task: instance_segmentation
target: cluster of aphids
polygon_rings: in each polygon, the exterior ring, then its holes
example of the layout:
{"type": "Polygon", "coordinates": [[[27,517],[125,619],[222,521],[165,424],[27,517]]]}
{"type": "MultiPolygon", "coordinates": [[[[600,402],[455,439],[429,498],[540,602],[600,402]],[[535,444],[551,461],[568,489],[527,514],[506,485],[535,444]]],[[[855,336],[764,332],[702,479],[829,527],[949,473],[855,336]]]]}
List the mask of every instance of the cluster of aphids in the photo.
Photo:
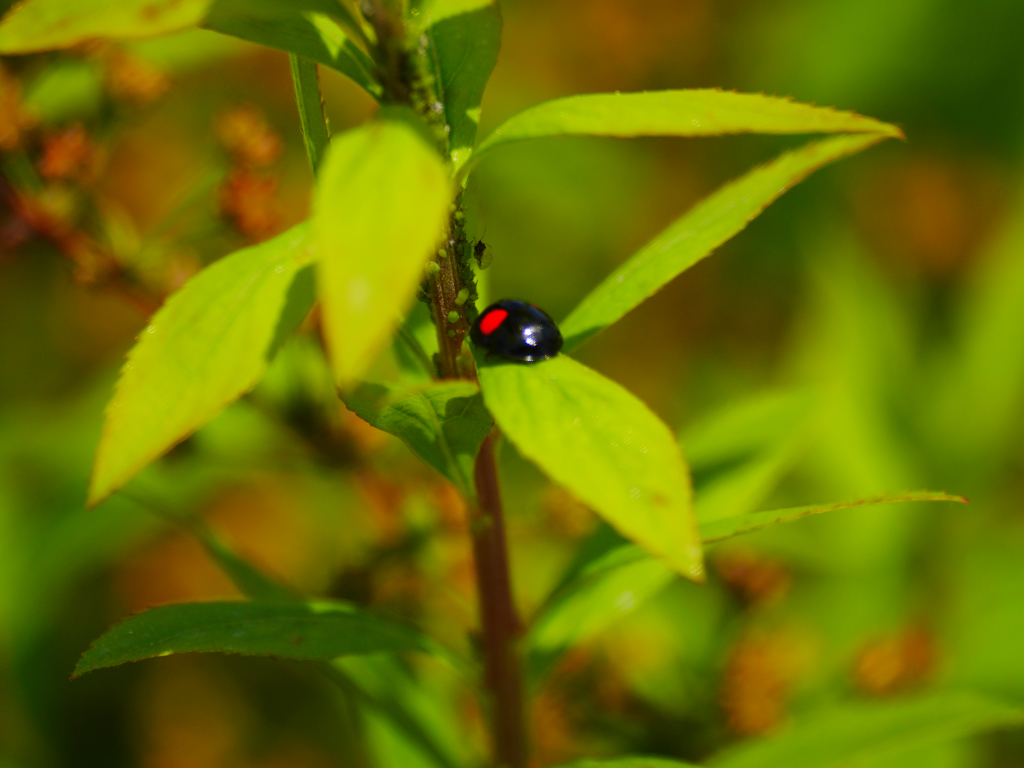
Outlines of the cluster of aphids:
{"type": "MultiPolygon", "coordinates": [[[[476,280],[471,264],[471,259],[475,259],[480,269],[486,269],[493,259],[492,254],[487,245],[481,240],[472,241],[466,238],[464,228],[465,216],[460,210],[453,210],[450,225],[449,237],[437,253],[437,258],[428,262],[425,268],[425,278],[418,293],[418,299],[430,305],[431,301],[431,279],[442,271],[441,261],[455,256],[461,287],[455,298],[455,304],[459,310],[453,310],[452,314],[464,313],[467,326],[472,324],[477,316],[476,303],[479,298],[476,285],[476,280]]],[[[456,324],[462,317],[453,317],[450,322],[456,324]]]]}
{"type": "MultiPolygon", "coordinates": [[[[493,257],[483,240],[472,242],[464,236],[464,216],[461,211],[453,210],[450,233],[445,248],[438,249],[438,259],[456,258],[462,286],[455,299],[456,310],[449,311],[447,320],[454,325],[464,318],[470,326],[470,337],[474,346],[485,351],[488,359],[493,356],[522,363],[538,362],[556,356],[562,347],[563,340],[557,325],[543,310],[525,301],[506,299],[495,302],[479,313],[476,309],[477,293],[476,282],[471,265],[471,259],[475,259],[480,269],[487,269],[493,257]]],[[[427,277],[420,292],[420,299],[430,303],[430,278],[440,273],[442,268],[438,261],[429,261],[426,269],[427,277]]],[[[447,334],[454,339],[457,331],[449,329],[447,334]]]]}

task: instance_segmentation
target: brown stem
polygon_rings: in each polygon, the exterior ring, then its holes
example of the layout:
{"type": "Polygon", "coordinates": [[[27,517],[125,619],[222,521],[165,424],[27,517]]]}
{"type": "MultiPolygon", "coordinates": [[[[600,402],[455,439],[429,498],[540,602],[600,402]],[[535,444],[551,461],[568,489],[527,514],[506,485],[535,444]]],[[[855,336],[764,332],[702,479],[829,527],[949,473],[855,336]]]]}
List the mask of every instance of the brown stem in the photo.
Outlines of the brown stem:
{"type": "Polygon", "coordinates": [[[466,300],[460,305],[457,300],[464,287],[458,255],[464,246],[464,235],[453,215],[449,228],[449,235],[444,242],[435,262],[440,270],[428,279],[428,292],[439,343],[439,373],[442,378],[473,378],[473,374],[459,364],[463,341],[469,329],[468,319],[465,312],[466,300]]]}
{"type": "MultiPolygon", "coordinates": [[[[513,601],[502,505],[493,446],[494,433],[483,441],[474,466],[474,480],[478,502],[470,504],[470,529],[473,545],[484,656],[484,669],[495,764],[500,768],[525,768],[527,763],[527,732],[522,678],[517,643],[520,627],[513,601]]],[[[464,233],[454,215],[445,245],[447,257],[438,259],[442,270],[430,280],[429,290],[439,343],[439,367],[442,378],[474,378],[474,370],[459,365],[463,340],[468,328],[464,305],[457,305],[456,297],[464,285],[457,255],[465,249],[464,233]],[[456,312],[459,316],[453,323],[448,312],[456,312]]]]}
{"type": "MultiPolygon", "coordinates": [[[[470,505],[470,525],[476,568],[478,598],[483,642],[485,679],[496,768],[527,768],[526,716],[518,647],[519,625],[513,601],[501,500],[491,434],[484,440],[475,463],[474,476],[478,502],[470,505]]],[[[443,379],[476,378],[471,362],[462,363],[461,347],[470,323],[475,291],[469,263],[469,247],[463,226],[463,214],[456,199],[446,237],[425,286],[439,342],[438,373],[443,379]]],[[[419,44],[411,47],[393,0],[362,0],[360,7],[374,29],[377,39],[376,59],[386,101],[410,105],[436,131],[439,151],[447,156],[447,132],[436,123],[443,117],[435,108],[440,96],[431,85],[424,59],[426,53],[419,44]]]]}
{"type": "Polygon", "coordinates": [[[499,768],[525,768],[527,764],[526,725],[522,677],[517,646],[520,627],[513,602],[503,515],[491,434],[484,441],[476,460],[474,473],[479,505],[472,510],[470,522],[477,576],[478,597],[483,635],[485,683],[489,699],[494,758],[499,768]]]}

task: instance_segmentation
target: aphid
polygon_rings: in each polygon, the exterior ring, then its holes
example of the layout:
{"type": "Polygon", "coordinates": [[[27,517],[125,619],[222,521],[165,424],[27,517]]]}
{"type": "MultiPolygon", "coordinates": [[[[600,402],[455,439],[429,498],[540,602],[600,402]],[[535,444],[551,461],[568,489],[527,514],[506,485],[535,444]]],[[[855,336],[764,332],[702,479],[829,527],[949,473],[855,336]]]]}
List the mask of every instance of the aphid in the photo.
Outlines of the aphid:
{"type": "Polygon", "coordinates": [[[488,246],[480,239],[473,245],[473,254],[481,270],[487,269],[493,260],[493,254],[488,250],[488,246]]]}

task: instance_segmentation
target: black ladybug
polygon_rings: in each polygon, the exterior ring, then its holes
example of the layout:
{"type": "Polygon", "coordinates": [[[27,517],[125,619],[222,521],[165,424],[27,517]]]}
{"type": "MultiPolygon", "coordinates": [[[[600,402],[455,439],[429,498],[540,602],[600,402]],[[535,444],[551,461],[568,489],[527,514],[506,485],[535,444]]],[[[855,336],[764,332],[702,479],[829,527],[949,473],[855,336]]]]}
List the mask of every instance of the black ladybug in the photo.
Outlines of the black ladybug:
{"type": "Polygon", "coordinates": [[[517,300],[505,299],[493,303],[481,312],[470,330],[470,337],[474,345],[487,351],[488,356],[492,354],[514,361],[533,362],[547,359],[556,356],[563,344],[562,335],[554,322],[544,311],[529,303],[517,300]]]}

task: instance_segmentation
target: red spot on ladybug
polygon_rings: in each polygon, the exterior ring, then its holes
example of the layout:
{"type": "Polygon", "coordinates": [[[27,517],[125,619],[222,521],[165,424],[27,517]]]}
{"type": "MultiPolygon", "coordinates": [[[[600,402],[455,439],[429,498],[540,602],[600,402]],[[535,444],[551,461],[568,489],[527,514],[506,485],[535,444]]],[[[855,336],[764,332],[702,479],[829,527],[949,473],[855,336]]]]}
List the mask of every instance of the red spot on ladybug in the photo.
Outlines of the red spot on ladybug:
{"type": "Polygon", "coordinates": [[[507,318],[508,314],[506,310],[498,308],[484,313],[479,322],[479,327],[481,332],[486,335],[490,335],[507,318]]]}
{"type": "Polygon", "coordinates": [[[470,338],[476,347],[486,350],[488,357],[493,354],[509,360],[524,362],[535,362],[556,356],[563,345],[561,333],[552,319],[542,310],[527,302],[505,299],[490,305],[480,315],[470,331],[470,338]]]}

